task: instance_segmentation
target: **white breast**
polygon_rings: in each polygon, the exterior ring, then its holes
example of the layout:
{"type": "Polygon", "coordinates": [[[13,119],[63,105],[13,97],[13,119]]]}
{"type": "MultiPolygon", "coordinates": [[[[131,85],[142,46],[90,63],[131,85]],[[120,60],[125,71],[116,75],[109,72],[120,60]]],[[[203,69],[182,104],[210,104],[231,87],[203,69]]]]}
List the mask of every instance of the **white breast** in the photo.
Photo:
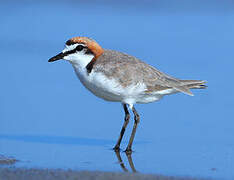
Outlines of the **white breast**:
{"type": "Polygon", "coordinates": [[[126,87],[124,87],[113,78],[107,78],[103,73],[99,72],[92,72],[88,74],[86,70],[87,69],[80,69],[77,67],[73,66],[78,77],[84,86],[97,96],[104,99],[108,101],[117,101],[127,103],[131,101],[133,103],[138,95],[144,91],[145,91],[145,85],[143,84],[137,84],[126,87]]]}
{"type": "Polygon", "coordinates": [[[90,61],[92,57],[88,57],[88,59],[86,55],[86,59],[83,58],[83,61],[70,61],[78,77],[83,85],[94,94],[99,97],[108,101],[115,101],[129,104],[142,103],[148,103],[156,101],[162,98],[164,95],[172,93],[173,90],[168,90],[160,92],[148,93],[144,93],[147,89],[145,84],[143,83],[133,84],[126,87],[124,87],[113,77],[109,77],[105,76],[102,72],[97,72],[91,71],[91,73],[87,72],[86,66],[90,61]]]}

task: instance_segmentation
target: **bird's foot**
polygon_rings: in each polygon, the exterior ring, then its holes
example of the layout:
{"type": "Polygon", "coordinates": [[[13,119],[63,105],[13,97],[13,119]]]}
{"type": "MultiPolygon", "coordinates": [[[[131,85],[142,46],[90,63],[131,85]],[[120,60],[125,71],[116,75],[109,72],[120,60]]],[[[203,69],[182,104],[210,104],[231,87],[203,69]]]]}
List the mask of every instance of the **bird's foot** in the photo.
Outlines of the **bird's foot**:
{"type": "Polygon", "coordinates": [[[133,150],[132,152],[132,149],[129,147],[128,146],[124,152],[128,155],[132,154],[133,150]]]}
{"type": "Polygon", "coordinates": [[[116,152],[119,152],[120,151],[120,147],[117,145],[112,149],[116,152]]]}

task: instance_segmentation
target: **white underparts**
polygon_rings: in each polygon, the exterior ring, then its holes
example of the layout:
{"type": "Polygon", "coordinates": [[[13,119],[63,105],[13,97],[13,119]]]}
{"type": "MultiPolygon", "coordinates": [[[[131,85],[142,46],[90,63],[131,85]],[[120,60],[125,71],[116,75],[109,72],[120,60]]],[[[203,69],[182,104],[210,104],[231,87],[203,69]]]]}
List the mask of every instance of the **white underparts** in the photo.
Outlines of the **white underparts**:
{"type": "Polygon", "coordinates": [[[162,95],[166,95],[178,92],[178,91],[172,88],[170,89],[161,90],[156,92],[155,93],[155,94],[162,95]]]}
{"type": "Polygon", "coordinates": [[[73,65],[73,66],[78,77],[84,86],[94,94],[99,97],[105,100],[110,101],[120,102],[128,104],[131,106],[136,103],[148,103],[156,101],[162,98],[164,95],[169,94],[174,92],[174,90],[173,89],[165,91],[160,91],[157,93],[150,93],[150,94],[145,92],[147,89],[144,83],[140,83],[129,85],[131,86],[123,87],[116,79],[107,77],[101,72],[97,72],[93,71],[92,72],[88,74],[86,69],[79,70],[81,69],[75,65],[73,65]]]}
{"type": "Polygon", "coordinates": [[[114,101],[129,104],[131,108],[133,104],[138,103],[148,103],[156,101],[160,99],[165,95],[170,94],[176,92],[176,90],[172,89],[155,92],[150,93],[146,93],[147,89],[146,85],[142,82],[143,83],[135,83],[125,87],[121,85],[119,81],[113,77],[107,77],[104,73],[100,72],[91,71],[91,73],[88,73],[86,68],[87,64],[95,57],[92,55],[88,55],[81,51],[82,52],[77,52],[64,57],[64,59],[69,61],[72,65],[78,77],[84,86],[94,94],[99,97],[108,101],[114,101]]]}

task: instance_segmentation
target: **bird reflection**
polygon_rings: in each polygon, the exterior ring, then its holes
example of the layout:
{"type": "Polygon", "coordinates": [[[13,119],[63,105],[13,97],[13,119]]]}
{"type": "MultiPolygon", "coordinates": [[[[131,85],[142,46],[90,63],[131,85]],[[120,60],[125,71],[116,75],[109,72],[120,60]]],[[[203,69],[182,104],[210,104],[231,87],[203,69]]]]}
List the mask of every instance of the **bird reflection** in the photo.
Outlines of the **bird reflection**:
{"type": "MultiPolygon", "coordinates": [[[[128,162],[131,168],[133,173],[136,173],[137,172],[134,165],[132,158],[132,152],[125,152],[126,157],[127,155],[128,162]]],[[[120,153],[120,151],[115,151],[115,153],[117,157],[119,163],[124,172],[129,172],[127,168],[125,166],[124,162],[122,160],[120,153]]]]}

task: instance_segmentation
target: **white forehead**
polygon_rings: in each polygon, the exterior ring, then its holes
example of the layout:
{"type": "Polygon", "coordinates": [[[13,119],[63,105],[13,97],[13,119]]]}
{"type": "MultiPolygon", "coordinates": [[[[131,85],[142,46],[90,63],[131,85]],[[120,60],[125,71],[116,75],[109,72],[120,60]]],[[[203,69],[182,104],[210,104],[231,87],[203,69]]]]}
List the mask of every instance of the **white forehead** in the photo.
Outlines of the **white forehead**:
{"type": "Polygon", "coordinates": [[[81,46],[87,47],[83,44],[75,43],[77,44],[68,45],[67,44],[62,52],[64,53],[68,51],[74,50],[78,45],[83,45],[81,46]]]}

